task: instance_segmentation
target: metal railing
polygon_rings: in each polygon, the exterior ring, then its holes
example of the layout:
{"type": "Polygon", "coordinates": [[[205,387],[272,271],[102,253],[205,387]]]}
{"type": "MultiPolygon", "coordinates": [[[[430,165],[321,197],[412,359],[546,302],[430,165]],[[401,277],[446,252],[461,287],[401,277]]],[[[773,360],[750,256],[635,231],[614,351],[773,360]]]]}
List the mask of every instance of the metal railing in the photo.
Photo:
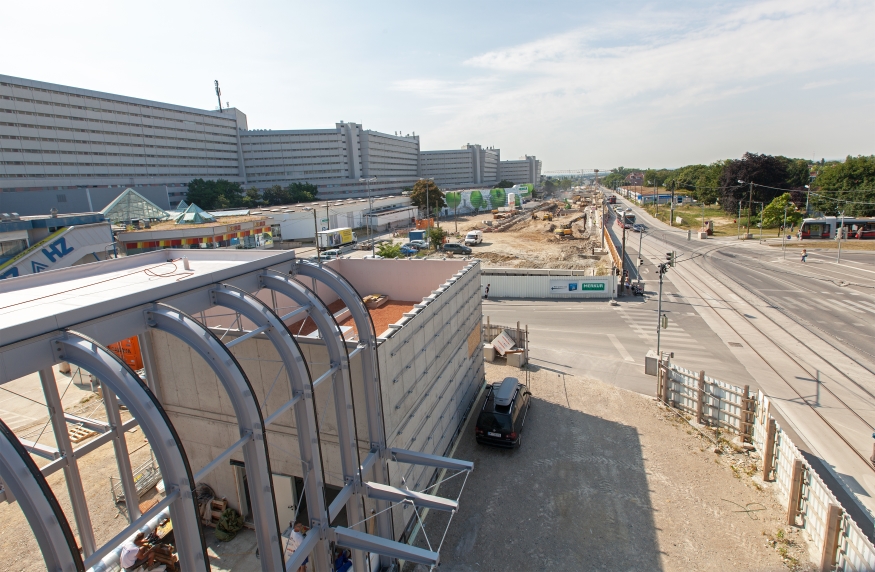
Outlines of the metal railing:
{"type": "MultiPolygon", "coordinates": [[[[133,474],[136,490],[139,498],[141,497],[159,482],[162,477],[159,467],[155,460],[152,452],[150,451],[150,459],[133,469],[133,474]]],[[[125,496],[123,490],[121,479],[110,476],[109,476],[111,492],[114,503],[119,504],[125,502],[125,496]]]]}

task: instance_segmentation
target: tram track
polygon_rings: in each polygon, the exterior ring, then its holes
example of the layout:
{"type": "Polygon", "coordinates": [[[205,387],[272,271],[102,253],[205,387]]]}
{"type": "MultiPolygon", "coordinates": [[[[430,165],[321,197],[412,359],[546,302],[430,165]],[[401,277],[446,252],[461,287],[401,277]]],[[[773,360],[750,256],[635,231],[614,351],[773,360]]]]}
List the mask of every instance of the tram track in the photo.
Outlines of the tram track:
{"type": "MultiPolygon", "coordinates": [[[[791,381],[775,367],[770,362],[761,350],[748,342],[748,346],[786,386],[798,398],[799,402],[804,404],[864,463],[869,470],[875,473],[875,469],[870,462],[826,416],[821,413],[807,398],[803,396],[791,381]]],[[[710,300],[718,300],[726,302],[726,306],[734,313],[740,314],[731,304],[706,284],[695,284],[679,273],[674,273],[672,278],[681,280],[694,291],[699,293],[701,299],[720,319],[726,327],[742,340],[747,338],[728,320],[723,316],[721,311],[726,309],[714,305],[710,300]]],[[[800,369],[810,375],[809,369],[798,360],[792,353],[775,341],[761,328],[750,320],[746,322],[759,334],[772,341],[772,344],[800,369]]],[[[856,418],[871,430],[875,428],[829,388],[822,386],[825,390],[856,418]]],[[[717,279],[719,283],[734,293],[734,289],[719,277],[709,274],[717,279]]],[[[816,352],[811,352],[828,363],[828,359],[816,352]]],[[[716,246],[707,253],[719,250],[722,246],[716,246]]],[[[723,276],[722,272],[718,270],[719,274],[723,276]]]]}

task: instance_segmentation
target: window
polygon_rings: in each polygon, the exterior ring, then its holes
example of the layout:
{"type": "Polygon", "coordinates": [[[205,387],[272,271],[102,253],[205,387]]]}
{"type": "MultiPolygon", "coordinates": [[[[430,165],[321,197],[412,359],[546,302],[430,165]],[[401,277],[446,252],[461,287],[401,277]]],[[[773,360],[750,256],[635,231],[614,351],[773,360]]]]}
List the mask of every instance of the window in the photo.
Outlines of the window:
{"type": "Polygon", "coordinates": [[[57,197],[57,202],[62,203],[66,203],[67,201],[67,199],[66,194],[58,194],[57,197]]]}

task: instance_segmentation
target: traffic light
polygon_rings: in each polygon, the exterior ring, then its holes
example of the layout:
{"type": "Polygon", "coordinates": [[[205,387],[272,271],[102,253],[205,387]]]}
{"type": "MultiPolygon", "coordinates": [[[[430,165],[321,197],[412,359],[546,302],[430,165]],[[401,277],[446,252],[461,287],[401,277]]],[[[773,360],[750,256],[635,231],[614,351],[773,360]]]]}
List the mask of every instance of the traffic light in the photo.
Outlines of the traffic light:
{"type": "Polygon", "coordinates": [[[643,266],[644,262],[644,259],[639,257],[638,260],[638,264],[639,266],[643,266]]]}
{"type": "Polygon", "coordinates": [[[667,315],[663,314],[660,318],[660,325],[661,329],[667,329],[668,325],[667,315]]]}
{"type": "Polygon", "coordinates": [[[669,263],[670,266],[674,267],[676,263],[676,254],[675,250],[670,252],[666,253],[666,259],[669,263]]]}

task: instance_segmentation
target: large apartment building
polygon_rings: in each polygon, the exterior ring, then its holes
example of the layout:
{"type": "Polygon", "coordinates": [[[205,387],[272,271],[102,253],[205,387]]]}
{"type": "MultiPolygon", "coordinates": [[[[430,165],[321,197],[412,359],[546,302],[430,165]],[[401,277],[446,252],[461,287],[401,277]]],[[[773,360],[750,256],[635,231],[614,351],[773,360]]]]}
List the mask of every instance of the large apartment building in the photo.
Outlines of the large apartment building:
{"type": "Polygon", "coordinates": [[[516,184],[524,184],[529,183],[537,185],[540,181],[541,171],[541,161],[532,156],[527,155],[518,160],[500,161],[499,171],[501,180],[508,180],[516,184]]]}
{"type": "MultiPolygon", "coordinates": [[[[133,188],[163,209],[173,207],[185,198],[188,183],[194,178],[223,179],[260,189],[297,182],[317,184],[320,199],[334,200],[365,196],[369,189],[373,196],[396,194],[422,177],[434,178],[439,185],[454,188],[488,185],[503,179],[499,150],[468,144],[461,151],[422,151],[418,135],[393,135],[365,129],[359,124],[340,121],[331,129],[281,130],[249,130],[246,115],[238,109],[206,110],[0,75],[0,211],[24,214],[47,214],[52,208],[62,213],[99,211],[126,188],[133,188]]],[[[538,176],[514,177],[514,183],[537,183],[538,176]]]]}

